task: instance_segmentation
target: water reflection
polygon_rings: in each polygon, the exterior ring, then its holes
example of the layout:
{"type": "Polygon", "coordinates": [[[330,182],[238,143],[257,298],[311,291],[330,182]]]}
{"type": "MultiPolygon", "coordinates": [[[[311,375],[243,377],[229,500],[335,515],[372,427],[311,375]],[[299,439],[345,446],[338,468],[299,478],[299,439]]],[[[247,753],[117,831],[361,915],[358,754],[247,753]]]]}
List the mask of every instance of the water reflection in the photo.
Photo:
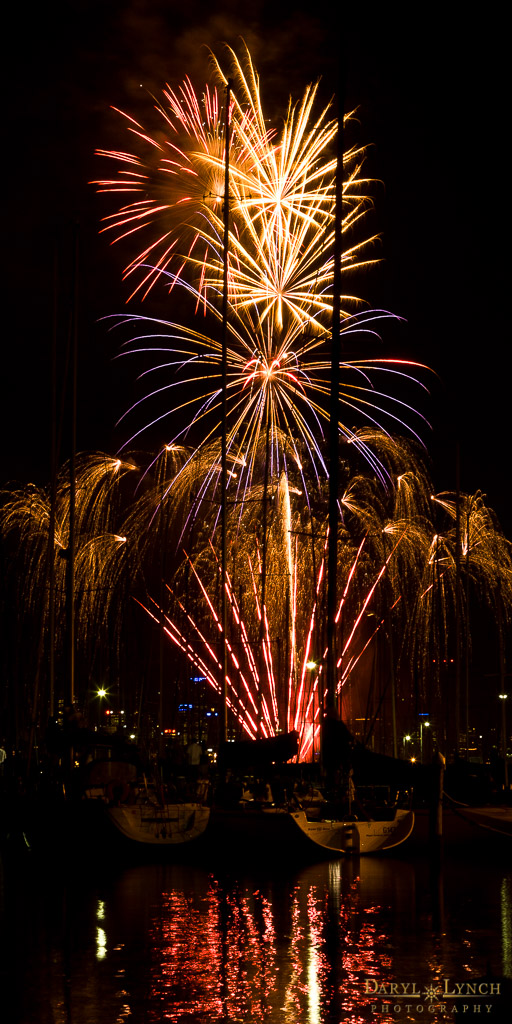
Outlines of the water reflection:
{"type": "Polygon", "coordinates": [[[423,862],[364,859],[344,860],[274,874],[227,872],[174,865],[144,865],[79,880],[71,873],[43,889],[37,872],[13,901],[15,946],[29,941],[29,966],[23,978],[24,1020],[62,1024],[107,1024],[172,1022],[206,1024],[242,1021],[246,1024],[328,1024],[419,1020],[442,1021],[453,1019],[424,994],[428,986],[446,987],[446,979],[459,982],[484,977],[489,963],[495,972],[512,975],[511,873],[479,869],[477,890],[473,868],[447,865],[442,879],[423,862]],[[390,1000],[391,986],[414,986],[421,993],[408,1011],[403,999],[390,1000]]]}
{"type": "Polygon", "coordinates": [[[502,878],[501,884],[501,926],[502,948],[502,970],[505,975],[512,977],[512,876],[502,878]]]}

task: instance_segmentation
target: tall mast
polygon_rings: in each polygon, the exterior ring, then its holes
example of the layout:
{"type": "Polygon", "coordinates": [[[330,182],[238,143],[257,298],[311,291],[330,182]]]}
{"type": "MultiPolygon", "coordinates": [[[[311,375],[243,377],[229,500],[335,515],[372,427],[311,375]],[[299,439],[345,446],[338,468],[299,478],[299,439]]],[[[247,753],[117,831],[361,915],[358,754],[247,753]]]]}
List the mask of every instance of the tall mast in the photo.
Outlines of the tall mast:
{"type": "Polygon", "coordinates": [[[337,681],[336,660],[337,561],[338,503],[339,481],[339,402],[341,343],[340,323],[341,301],[342,221],[343,193],[343,103],[341,69],[338,78],[337,103],[337,156],[335,190],[333,293],[330,412],[328,461],[329,473],[329,504],[328,525],[329,533],[327,567],[327,694],[326,711],[333,711],[336,707],[336,693],[337,681]]]}
{"type": "Polygon", "coordinates": [[[70,569],[71,573],[70,596],[70,618],[71,624],[70,647],[70,701],[71,707],[75,700],[75,653],[76,637],[75,608],[75,554],[76,532],[76,461],[77,439],[77,387],[78,341],[78,275],[79,253],[78,224],[76,228],[75,247],[73,315],[72,357],[71,374],[72,403],[71,414],[72,419],[71,428],[71,462],[70,485],[70,569]]]}
{"type": "Polygon", "coordinates": [[[461,506],[460,483],[460,447],[457,439],[456,444],[456,463],[455,467],[456,483],[456,518],[455,525],[456,529],[455,544],[456,595],[455,608],[455,721],[454,725],[455,755],[459,756],[460,746],[460,709],[461,687],[461,555],[461,506]]]}
{"type": "Polygon", "coordinates": [[[265,400],[265,452],[262,521],[262,546],[261,567],[260,616],[259,641],[258,647],[260,660],[260,676],[258,692],[257,713],[257,731],[263,735],[263,681],[266,662],[264,645],[266,641],[265,630],[266,585],[267,569],[267,541],[268,515],[267,502],[269,478],[270,444],[270,418],[269,399],[267,394],[265,400]]]}
{"type": "Polygon", "coordinates": [[[55,245],[54,260],[54,302],[51,359],[51,482],[49,528],[48,554],[49,588],[49,713],[52,720],[55,714],[55,534],[56,512],[57,474],[58,457],[57,452],[57,341],[58,319],[58,270],[57,249],[55,245]]]}
{"type": "Polygon", "coordinates": [[[77,364],[78,342],[78,271],[79,245],[78,224],[74,232],[74,247],[72,289],[72,311],[69,342],[70,357],[71,425],[69,472],[69,524],[67,578],[68,675],[66,698],[68,705],[72,708],[75,698],[75,529],[76,483],[76,431],[77,409],[77,364]]]}
{"type": "Polygon", "coordinates": [[[224,192],[223,273],[222,316],[222,398],[221,435],[221,609],[222,631],[222,652],[221,656],[222,672],[221,703],[221,742],[227,740],[227,600],[226,591],[227,555],[227,514],[226,505],[227,473],[227,318],[228,292],[228,257],[229,235],[229,172],[230,126],[229,114],[232,82],[228,79],[226,85],[224,124],[225,154],[224,177],[224,192]]]}

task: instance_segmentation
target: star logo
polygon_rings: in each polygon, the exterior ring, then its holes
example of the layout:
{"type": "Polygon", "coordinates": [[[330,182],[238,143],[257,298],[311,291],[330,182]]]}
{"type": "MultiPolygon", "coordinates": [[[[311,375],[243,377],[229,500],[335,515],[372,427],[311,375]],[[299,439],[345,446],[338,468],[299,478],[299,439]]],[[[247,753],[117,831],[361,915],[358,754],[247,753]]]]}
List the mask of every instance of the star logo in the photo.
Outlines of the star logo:
{"type": "Polygon", "coordinates": [[[429,1000],[430,1003],[435,1002],[441,990],[438,986],[430,984],[424,988],[424,998],[429,1000]]]}

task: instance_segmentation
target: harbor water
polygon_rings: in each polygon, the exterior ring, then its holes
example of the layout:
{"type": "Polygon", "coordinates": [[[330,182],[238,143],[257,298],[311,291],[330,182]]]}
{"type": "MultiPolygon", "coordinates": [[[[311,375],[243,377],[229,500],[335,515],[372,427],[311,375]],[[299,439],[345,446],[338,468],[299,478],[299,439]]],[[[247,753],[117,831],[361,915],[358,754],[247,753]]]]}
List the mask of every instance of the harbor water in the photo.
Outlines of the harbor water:
{"type": "Polygon", "coordinates": [[[94,855],[34,856],[28,851],[10,852],[1,860],[3,1010],[0,1019],[7,1024],[161,1024],[327,1024],[403,1021],[511,1020],[512,950],[512,867],[508,853],[483,845],[463,856],[446,853],[439,869],[423,852],[397,857],[348,858],[304,866],[280,863],[273,868],[241,863],[136,863],[94,855]]]}

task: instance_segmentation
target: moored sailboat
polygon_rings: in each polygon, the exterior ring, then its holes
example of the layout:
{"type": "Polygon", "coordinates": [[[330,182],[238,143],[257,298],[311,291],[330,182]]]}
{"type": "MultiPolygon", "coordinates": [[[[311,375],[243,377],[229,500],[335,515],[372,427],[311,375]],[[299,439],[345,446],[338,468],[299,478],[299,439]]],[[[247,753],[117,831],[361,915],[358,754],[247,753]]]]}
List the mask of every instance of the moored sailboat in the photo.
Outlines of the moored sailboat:
{"type": "Polygon", "coordinates": [[[352,820],[332,820],[310,821],[304,811],[292,812],[291,816],[297,826],[310,842],[330,855],[353,854],[372,854],[393,848],[404,842],[410,835],[414,826],[414,815],[411,810],[397,809],[389,820],[370,820],[366,821],[352,820]]]}
{"type": "Polygon", "coordinates": [[[106,811],[110,823],[120,834],[132,843],[156,847],[179,847],[196,842],[204,835],[209,819],[210,811],[208,807],[196,802],[171,803],[150,797],[138,799],[132,804],[123,804],[116,806],[109,806],[106,811]]]}
{"type": "Polygon", "coordinates": [[[204,834],[209,821],[210,809],[207,803],[207,788],[202,786],[200,782],[183,777],[171,784],[153,780],[135,763],[135,759],[121,759],[116,756],[115,751],[105,750],[86,765],[82,794],[90,809],[95,808],[104,823],[108,825],[110,833],[127,841],[132,846],[170,848],[186,847],[197,842],[204,834]]]}

